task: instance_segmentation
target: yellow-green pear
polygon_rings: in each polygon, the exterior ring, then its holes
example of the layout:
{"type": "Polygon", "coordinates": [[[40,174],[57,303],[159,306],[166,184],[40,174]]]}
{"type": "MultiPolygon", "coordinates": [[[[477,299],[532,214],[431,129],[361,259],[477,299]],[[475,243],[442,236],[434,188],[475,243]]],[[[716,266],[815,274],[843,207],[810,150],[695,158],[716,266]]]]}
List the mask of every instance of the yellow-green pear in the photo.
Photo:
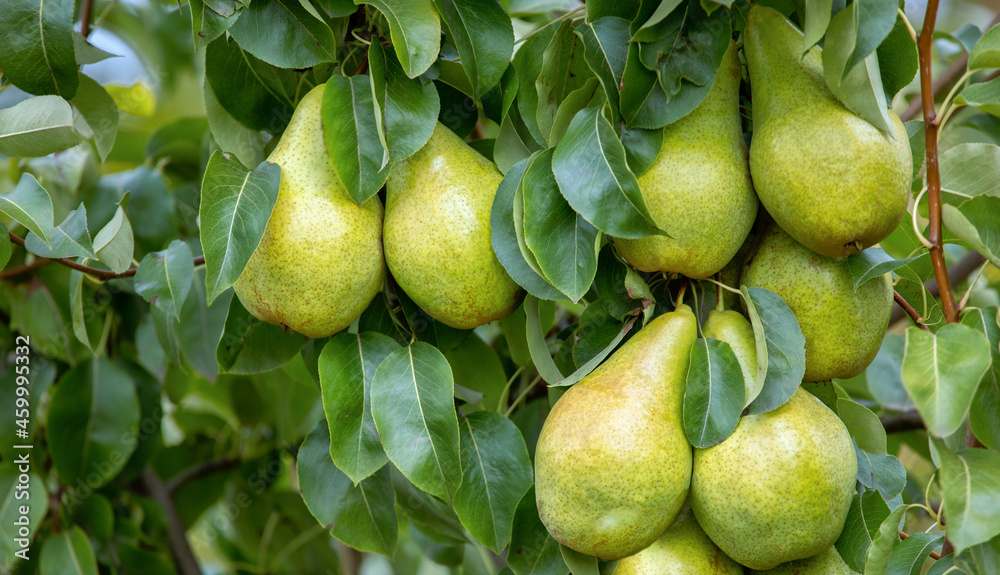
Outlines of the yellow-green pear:
{"type": "Polygon", "coordinates": [[[614,560],[631,555],[652,544],[670,525],[686,499],[690,480],[692,451],[682,428],[681,411],[690,348],[696,337],[697,321],[689,306],[683,305],[654,319],[587,377],[569,389],[557,402],[544,423],[536,446],[535,465],[536,499],[541,520],[556,540],[580,553],[614,560]]]}
{"type": "Polygon", "coordinates": [[[757,362],[756,341],[751,323],[740,313],[734,310],[711,310],[703,326],[703,335],[707,338],[713,338],[729,344],[739,362],[743,374],[746,392],[744,405],[748,404],[756,390],[757,362]]]}
{"type": "Polygon", "coordinates": [[[857,462],[851,437],[841,420],[815,396],[800,388],[784,405],[770,412],[743,417],[732,435],[720,444],[703,450],[695,450],[690,498],[694,513],[700,525],[720,549],[737,562],[752,569],[766,570],[788,561],[810,557],[829,548],[840,537],[855,489],[857,462]]]}
{"type": "Polygon", "coordinates": [[[893,131],[886,134],[845,107],[830,91],[824,79],[821,49],[815,46],[803,55],[803,34],[781,14],[767,6],[755,5],[748,13],[744,46],[752,90],[754,131],[750,151],[750,167],[756,192],[765,208],[790,235],[815,252],[832,257],[849,255],[880,242],[898,226],[908,204],[912,171],[912,157],[905,128],[894,112],[888,110],[893,131]]]}
{"type": "Polygon", "coordinates": [[[359,205],[354,202],[337,176],[325,146],[320,113],[324,88],[322,83],[302,98],[280,140],[267,160],[281,167],[279,193],[262,240],[233,288],[243,305],[254,317],[270,323],[282,325],[310,337],[325,337],[348,327],[365,309],[382,286],[385,274],[382,246],[383,206],[376,196],[359,205]]]}
{"type": "Polygon", "coordinates": [[[698,524],[689,507],[685,506],[665,533],[650,546],[634,555],[619,560],[614,575],[741,575],[745,572],[742,567],[722,552],[709,538],[698,524]]]}
{"type": "Polygon", "coordinates": [[[680,273],[691,278],[705,278],[719,271],[734,257],[751,229],[758,209],[758,201],[751,184],[739,109],[740,64],[735,44],[731,44],[723,59],[713,84],[702,103],[690,114],[665,128],[662,147],[655,162],[638,180],[644,201],[656,225],[672,237],[652,236],[632,240],[615,238],[620,254],[634,267],[645,272],[663,271],[680,273]]]}
{"type": "Polygon", "coordinates": [[[795,560],[766,571],[757,571],[751,570],[747,573],[755,575],[858,575],[842,559],[835,547],[831,547],[827,550],[808,559],[795,560]]]}
{"type": "Polygon", "coordinates": [[[861,373],[876,356],[887,329],[892,309],[893,290],[889,273],[867,281],[855,290],[853,278],[846,257],[834,258],[819,255],[796,241],[778,226],[772,225],[764,234],[757,250],[751,257],[742,277],[742,285],[765,288],[779,295],[794,313],[805,337],[806,364],[804,382],[824,381],[834,378],[846,379],[861,373]]]}
{"type": "Polygon", "coordinates": [[[393,277],[414,302],[435,319],[455,328],[469,329],[508,316],[520,303],[523,292],[502,267],[493,251],[490,224],[492,203],[502,177],[495,165],[476,152],[446,127],[438,123],[428,142],[411,157],[392,166],[388,180],[384,230],[385,258],[393,277]]]}

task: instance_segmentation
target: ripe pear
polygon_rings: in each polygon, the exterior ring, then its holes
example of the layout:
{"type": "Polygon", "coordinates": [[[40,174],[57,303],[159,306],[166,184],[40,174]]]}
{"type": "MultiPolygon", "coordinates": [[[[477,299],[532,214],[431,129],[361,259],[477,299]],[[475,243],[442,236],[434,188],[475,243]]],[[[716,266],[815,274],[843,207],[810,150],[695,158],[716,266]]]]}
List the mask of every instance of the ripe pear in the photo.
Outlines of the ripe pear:
{"type": "Polygon", "coordinates": [[[665,533],[650,546],[634,555],[619,560],[614,575],[742,575],[744,571],[742,567],[722,552],[709,538],[698,524],[689,507],[685,506],[665,533]]]}
{"type": "Polygon", "coordinates": [[[751,184],[739,109],[740,64],[735,44],[730,44],[720,66],[714,83],[701,104],[687,116],[664,128],[663,144],[655,162],[638,180],[643,198],[654,222],[672,237],[650,236],[632,240],[616,238],[615,242],[621,254],[633,267],[646,272],[664,271],[680,273],[691,278],[705,278],[719,271],[732,259],[751,230],[758,208],[758,201],[751,184]]]}
{"type": "Polygon", "coordinates": [[[765,288],[780,296],[794,313],[805,337],[806,361],[804,381],[809,382],[850,378],[862,372],[876,356],[887,329],[892,309],[893,290],[889,273],[868,281],[855,289],[846,258],[831,258],[815,253],[792,238],[779,227],[772,225],[764,234],[756,253],[752,255],[742,277],[742,285],[765,288]]]}
{"type": "Polygon", "coordinates": [[[776,10],[755,4],[748,14],[744,45],[752,90],[754,133],[750,151],[750,168],[757,193],[763,206],[790,235],[815,252],[832,257],[849,255],[880,242],[898,226],[908,204],[912,171],[912,158],[905,127],[893,111],[888,110],[893,131],[886,134],[845,107],[831,92],[824,81],[821,49],[815,46],[803,55],[803,34],[776,10]]]}
{"type": "Polygon", "coordinates": [[[392,167],[387,183],[387,197],[384,230],[385,258],[393,277],[414,302],[435,319],[455,328],[468,329],[508,316],[520,303],[523,292],[502,267],[493,251],[490,224],[490,214],[495,193],[503,177],[493,164],[475,151],[446,127],[438,123],[430,139],[416,154],[392,167]]]}
{"type": "Polygon", "coordinates": [[[800,388],[784,405],[772,411],[743,417],[732,435],[720,444],[703,450],[695,450],[691,491],[692,508],[699,523],[712,540],[729,556],[744,566],[764,571],[788,561],[810,557],[827,549],[839,538],[855,491],[857,461],[851,437],[841,420],[815,396],[800,388]]]}
{"type": "Polygon", "coordinates": [[[831,546],[828,550],[807,559],[795,560],[766,571],[758,571],[750,570],[749,574],[788,575],[858,575],[842,559],[835,547],[831,546]]]}
{"type": "Polygon", "coordinates": [[[257,318],[270,323],[282,325],[310,337],[325,337],[348,327],[365,309],[382,286],[385,274],[382,246],[383,206],[376,196],[359,205],[354,202],[337,176],[325,146],[320,112],[324,87],[321,83],[302,98],[280,140],[267,160],[281,167],[279,193],[262,240],[233,288],[246,309],[257,318]]]}
{"type": "Polygon", "coordinates": [[[690,348],[696,337],[697,321],[689,306],[683,305],[654,319],[587,377],[569,389],[556,403],[543,425],[537,444],[535,459],[536,499],[541,520],[556,540],[580,553],[614,560],[633,554],[651,545],[670,525],[685,501],[690,481],[692,452],[682,427],[681,410],[690,348]]]}
{"type": "Polygon", "coordinates": [[[707,338],[713,338],[729,344],[738,360],[743,374],[746,392],[744,407],[752,400],[756,390],[757,362],[756,341],[751,323],[740,313],[734,310],[711,310],[703,326],[703,335],[707,338]]]}

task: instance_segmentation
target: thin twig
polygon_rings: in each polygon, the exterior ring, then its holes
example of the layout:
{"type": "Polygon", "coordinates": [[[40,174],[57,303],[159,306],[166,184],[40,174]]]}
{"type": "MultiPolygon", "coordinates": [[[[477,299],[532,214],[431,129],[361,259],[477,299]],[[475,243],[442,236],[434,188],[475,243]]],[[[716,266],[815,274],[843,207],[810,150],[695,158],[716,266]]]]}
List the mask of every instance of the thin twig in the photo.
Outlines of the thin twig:
{"type": "Polygon", "coordinates": [[[20,275],[51,263],[52,260],[44,258],[39,258],[30,263],[20,265],[0,271],[0,279],[6,279],[20,275]]]}
{"type": "Polygon", "coordinates": [[[161,506],[166,514],[168,525],[168,542],[180,575],[202,575],[202,572],[188,540],[186,536],[186,531],[173,499],[163,482],[152,468],[147,466],[142,473],[142,480],[151,498],[161,506]]]}
{"type": "Polygon", "coordinates": [[[930,331],[927,325],[922,320],[919,314],[911,305],[898,291],[894,291],[894,300],[910,317],[916,326],[920,327],[926,331],[930,331]]]}
{"type": "MultiPolygon", "coordinates": [[[[952,285],[957,285],[966,279],[985,263],[985,258],[977,252],[971,250],[956,263],[948,268],[948,272],[949,278],[952,285]]],[[[893,311],[890,321],[890,326],[897,323],[906,317],[906,312],[900,307],[896,306],[893,311]]],[[[935,298],[939,296],[936,279],[931,278],[924,286],[929,295],[935,298]]]]}
{"type": "Polygon", "coordinates": [[[91,24],[94,0],[82,0],[80,10],[80,33],[84,38],[88,37],[91,30],[91,24]]]}
{"type": "Polygon", "coordinates": [[[216,472],[232,469],[238,466],[241,461],[239,458],[231,457],[207,461],[193,465],[179,472],[166,482],[165,486],[169,494],[173,495],[176,491],[192,480],[207,476],[216,472]]]}

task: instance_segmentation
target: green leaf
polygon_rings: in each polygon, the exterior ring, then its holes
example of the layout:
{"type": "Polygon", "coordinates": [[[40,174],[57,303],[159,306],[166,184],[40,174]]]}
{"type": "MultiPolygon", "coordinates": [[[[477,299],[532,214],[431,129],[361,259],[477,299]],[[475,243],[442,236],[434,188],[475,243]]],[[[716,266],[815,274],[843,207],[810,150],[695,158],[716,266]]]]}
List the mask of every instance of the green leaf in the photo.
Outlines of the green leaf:
{"type": "Polygon", "coordinates": [[[636,177],[628,168],[623,147],[610,125],[601,113],[601,107],[592,107],[581,111],[575,116],[553,155],[552,168],[562,193],[573,209],[599,229],[615,237],[638,238],[653,234],[664,234],[654,226],[642,196],[636,177]]]}
{"type": "Polygon", "coordinates": [[[863,572],[866,556],[872,540],[876,535],[881,524],[891,514],[888,506],[880,494],[873,491],[865,491],[854,496],[841,534],[835,545],[839,554],[847,565],[853,570],[859,573],[863,572]]]}
{"type": "Polygon", "coordinates": [[[7,81],[32,94],[57,94],[67,99],[74,98],[78,84],[77,64],[74,52],[74,2],[70,0],[13,0],[5,3],[4,8],[0,13],[0,46],[5,47],[0,53],[0,66],[7,81]]]}
{"type": "Polygon", "coordinates": [[[32,232],[46,244],[51,246],[53,235],[53,208],[51,199],[48,193],[30,173],[24,173],[15,187],[11,192],[0,196],[0,212],[6,215],[32,232]]]}
{"type": "Polygon", "coordinates": [[[600,575],[598,558],[580,553],[564,545],[560,545],[560,549],[562,557],[570,571],[574,575],[600,575]]]}
{"type": "Polygon", "coordinates": [[[296,80],[292,72],[273,68],[242,49],[238,43],[223,36],[211,42],[205,51],[205,69],[206,79],[217,99],[224,109],[243,125],[254,130],[266,130],[272,133],[279,133],[291,117],[294,106],[293,98],[296,80]]]}
{"type": "Polygon", "coordinates": [[[332,337],[321,352],[318,363],[324,410],[329,426],[330,447],[327,452],[333,463],[356,484],[368,477],[383,467],[388,460],[382,445],[372,417],[370,396],[372,382],[377,368],[390,353],[401,348],[391,337],[370,332],[355,334],[342,332],[332,337]]]}
{"type": "Polygon", "coordinates": [[[457,49],[463,66],[477,96],[483,94],[495,85],[500,79],[507,67],[513,52],[514,35],[511,20],[497,0],[434,0],[434,4],[446,23],[448,37],[457,49]]]}
{"type": "Polygon", "coordinates": [[[855,441],[855,449],[858,466],[858,481],[868,489],[879,492],[882,497],[890,501],[901,493],[906,484],[906,471],[901,462],[892,454],[875,455],[858,447],[855,441]]]}
{"type": "Polygon", "coordinates": [[[664,131],[660,129],[650,130],[639,128],[632,128],[624,127],[621,136],[621,140],[625,150],[627,163],[634,174],[638,177],[645,173],[654,163],[662,147],[664,131]]]}
{"type": "MultiPolygon", "coordinates": [[[[495,143],[493,156],[499,170],[506,175],[515,164],[530,157],[533,153],[542,149],[532,135],[522,119],[518,106],[512,106],[503,120],[495,143]]],[[[521,98],[517,98],[517,102],[521,102],[521,98]]]]}
{"type": "Polygon", "coordinates": [[[550,385],[558,383],[565,378],[553,360],[548,348],[542,328],[539,313],[539,301],[533,296],[527,295],[523,305],[526,317],[526,337],[532,360],[539,375],[550,385]]]}
{"type": "Polygon", "coordinates": [[[78,526],[73,526],[68,530],[53,535],[43,544],[40,555],[39,572],[43,575],[98,575],[97,560],[86,533],[78,526]]]}
{"type": "Polygon", "coordinates": [[[139,406],[134,384],[126,372],[106,359],[94,358],[69,370],[63,375],[53,391],[49,410],[48,433],[52,458],[61,480],[72,485],[78,479],[83,479],[93,490],[111,481],[122,469],[135,447],[134,437],[139,425],[139,406]]]}
{"type": "Polygon", "coordinates": [[[180,240],[173,240],[166,250],[147,254],[140,263],[134,282],[136,293],[170,317],[177,318],[189,292],[194,274],[194,267],[191,251],[187,244],[180,240]]]}
{"type": "Polygon", "coordinates": [[[909,509],[910,505],[899,505],[884,519],[872,537],[871,543],[866,554],[866,559],[863,565],[863,571],[864,575],[884,574],[887,569],[892,549],[899,541],[899,526],[905,512],[909,509]]]}
{"type": "Polygon", "coordinates": [[[748,398],[747,413],[754,414],[767,412],[783,405],[795,392],[802,381],[805,369],[805,340],[794,314],[780,297],[767,289],[741,286],[741,290],[755,334],[758,370],[755,386],[759,391],[748,398]]]}
{"type": "Polygon", "coordinates": [[[295,357],[309,339],[305,336],[297,332],[287,333],[282,327],[262,321],[252,316],[244,307],[237,297],[230,299],[229,309],[222,336],[216,349],[216,355],[221,373],[248,374],[266,372],[280,367],[295,357]]]}
{"type": "Polygon", "coordinates": [[[279,193],[280,169],[278,165],[264,162],[251,172],[236,160],[216,151],[209,160],[202,183],[202,193],[199,213],[201,225],[201,245],[205,255],[207,298],[209,304],[238,279],[260,242],[279,193]]]}
{"type": "Polygon", "coordinates": [[[865,12],[856,2],[834,16],[828,28],[822,56],[825,80],[828,86],[835,96],[850,110],[884,132],[891,133],[892,127],[889,117],[887,103],[882,84],[877,54],[870,53],[855,66],[850,65],[859,39],[858,18],[860,13],[865,12]]]}
{"type": "Polygon", "coordinates": [[[77,65],[81,66],[96,63],[112,57],[119,57],[118,55],[107,52],[105,50],[98,48],[92,44],[80,34],[72,34],[77,65]]]}
{"type": "Polygon", "coordinates": [[[372,415],[384,448],[389,458],[411,482],[419,488],[446,501],[451,501],[462,481],[463,474],[459,452],[459,432],[453,400],[454,388],[451,371],[446,359],[437,348],[423,342],[417,342],[389,354],[377,369],[371,385],[371,399],[372,415]]]}
{"type": "Polygon", "coordinates": [[[83,305],[83,273],[76,270],[71,270],[69,278],[69,296],[71,309],[72,327],[75,337],[89,349],[94,355],[96,349],[101,349],[102,346],[95,346],[91,342],[87,327],[88,323],[92,325],[97,324],[93,317],[87,323],[83,305]]]}
{"type": "Polygon", "coordinates": [[[486,92],[481,99],[484,113],[489,118],[501,125],[519,90],[519,83],[516,69],[511,62],[506,68],[498,83],[486,92]]]}
{"type": "Polygon", "coordinates": [[[74,129],[73,112],[68,102],[58,96],[38,96],[23,101],[11,107],[0,110],[0,154],[12,157],[38,157],[68,149],[81,141],[81,135],[74,129]]]}
{"type": "Polygon", "coordinates": [[[894,26],[889,34],[877,49],[877,56],[883,85],[888,101],[892,100],[898,92],[910,84],[918,71],[919,61],[916,43],[910,33],[905,19],[902,14],[897,14],[894,26]]]}
{"type": "Polygon", "coordinates": [[[380,553],[391,557],[396,549],[398,529],[397,518],[394,507],[395,495],[390,478],[390,468],[383,467],[373,475],[356,484],[337,467],[330,458],[330,441],[327,423],[321,420],[306,438],[298,452],[297,469],[302,497],[313,516],[323,525],[331,530],[332,535],[347,545],[360,551],[380,553]]]}
{"type": "Polygon", "coordinates": [[[380,190],[389,175],[387,154],[378,136],[378,122],[373,101],[371,80],[366,74],[349,77],[334,75],[327,81],[322,103],[323,130],[326,147],[340,180],[344,185],[355,202],[360,205],[380,190]]]}
{"type": "Polygon", "coordinates": [[[830,22],[833,4],[832,0],[805,0],[804,42],[802,52],[804,53],[819,42],[825,34],[830,22]]]}
{"type": "Polygon", "coordinates": [[[12,251],[12,244],[9,235],[9,231],[6,225],[0,222],[0,271],[4,268],[9,261],[12,251]]]}
{"type": "MultiPolygon", "coordinates": [[[[21,538],[31,541],[42,524],[48,509],[49,497],[43,480],[34,472],[27,474],[27,481],[22,483],[20,479],[21,473],[16,464],[11,460],[0,465],[0,535],[0,568],[9,569],[18,561],[14,553],[23,549],[14,539],[21,538]],[[23,537],[16,522],[21,519],[20,502],[16,499],[19,493],[26,493],[29,502],[27,515],[28,527],[27,537],[23,537]]],[[[29,557],[33,556],[29,551],[29,557]]]]}
{"type": "Polygon", "coordinates": [[[742,372],[739,362],[728,343],[711,338],[700,338],[691,346],[689,366],[683,400],[683,425],[688,440],[695,448],[704,449],[720,443],[730,436],[738,424],[744,405],[745,390],[742,372]]]}
{"type": "Polygon", "coordinates": [[[536,503],[534,486],[531,486],[522,498],[515,511],[511,539],[507,559],[507,563],[516,575],[565,575],[569,572],[560,552],[560,545],[551,536],[539,518],[536,503]]]}
{"type": "Polygon", "coordinates": [[[641,4],[640,0],[591,0],[587,6],[587,19],[591,22],[601,18],[614,16],[629,21],[637,16],[641,4]]]}
{"type": "Polygon", "coordinates": [[[944,437],[952,434],[963,424],[978,384],[991,363],[989,344],[982,333],[962,324],[950,324],[943,327],[935,334],[913,326],[906,330],[905,350],[902,365],[902,380],[924,421],[928,432],[937,437],[944,437]]]}
{"type": "Polygon", "coordinates": [[[952,453],[941,440],[934,439],[941,462],[939,478],[947,516],[947,534],[957,553],[961,553],[966,549],[989,540],[1000,534],[1000,475],[996,474],[1000,466],[1000,453],[982,449],[969,448],[952,453]]]}
{"type": "Polygon", "coordinates": [[[1000,117],[1000,78],[995,78],[985,82],[972,84],[963,89],[955,98],[956,105],[966,105],[971,106],[991,115],[1000,117]]]}
{"type": "MultiPolygon", "coordinates": [[[[575,31],[583,45],[585,59],[592,72],[596,75],[607,97],[612,113],[613,124],[617,126],[620,120],[619,91],[627,59],[630,39],[630,21],[612,15],[591,20],[578,26],[575,31]]],[[[592,16],[588,10],[588,17],[592,16]]]]}
{"type": "Polygon", "coordinates": [[[228,290],[224,292],[211,303],[207,303],[205,290],[206,272],[203,268],[195,271],[192,283],[192,291],[181,306],[179,318],[172,328],[184,359],[200,374],[210,381],[215,381],[218,374],[218,365],[216,350],[222,334],[229,307],[232,291],[228,290]]]}
{"type": "Polygon", "coordinates": [[[542,70],[543,56],[554,36],[561,27],[559,23],[553,22],[538,29],[519,48],[514,56],[513,61],[520,85],[525,88],[518,91],[517,103],[518,115],[528,133],[523,135],[523,139],[529,139],[533,142],[525,142],[531,150],[537,149],[538,143],[546,141],[539,128],[536,116],[539,104],[537,90],[534,88],[542,70]]]}
{"type": "Polygon", "coordinates": [[[256,0],[245,7],[235,23],[229,28],[229,32],[242,48],[256,57],[277,67],[302,69],[337,60],[338,43],[334,33],[326,23],[312,14],[297,0],[256,0]]]}
{"type": "Polygon", "coordinates": [[[49,246],[38,236],[31,232],[25,238],[25,249],[39,256],[50,258],[65,258],[80,257],[95,258],[92,242],[87,225],[87,217],[85,205],[81,203],[78,208],[70,212],[62,223],[51,230],[51,242],[49,246]]]}
{"type": "Polygon", "coordinates": [[[995,265],[1000,266],[1000,196],[978,196],[957,206],[946,203],[942,206],[942,215],[947,229],[966,242],[995,265]]]}
{"type": "Polygon", "coordinates": [[[88,76],[81,73],[78,90],[71,102],[80,112],[89,128],[93,133],[94,142],[102,161],[106,159],[112,148],[116,138],[119,120],[119,111],[117,105],[104,88],[88,76]]]}
{"type": "Polygon", "coordinates": [[[1000,452],[1000,327],[997,319],[1000,315],[996,306],[984,309],[974,308],[963,314],[961,319],[962,323],[984,333],[989,343],[992,362],[991,368],[985,374],[979,384],[970,409],[970,424],[975,435],[986,447],[1000,452]]]}
{"type": "Polygon", "coordinates": [[[431,0],[354,0],[357,5],[368,4],[376,8],[382,13],[389,25],[392,42],[399,60],[408,77],[415,78],[425,72],[437,59],[440,48],[441,22],[431,0]]]}
{"type": "Polygon", "coordinates": [[[640,44],[632,41],[629,45],[626,63],[621,82],[619,103],[622,116],[629,128],[659,129],[666,125],[668,96],[659,81],[656,73],[646,68],[640,60],[640,44]]]}
{"type": "Polygon", "coordinates": [[[956,557],[956,564],[966,573],[996,575],[996,569],[1000,564],[1000,537],[996,537],[989,542],[972,547],[956,557]]]}
{"type": "Polygon", "coordinates": [[[968,65],[968,70],[974,70],[986,68],[1000,68],[1000,25],[994,25],[976,42],[970,54],[968,65]]]}
{"type": "Polygon", "coordinates": [[[477,540],[498,553],[510,542],[513,518],[517,506],[532,483],[532,469],[525,442],[516,426],[504,416],[490,411],[479,411],[470,414],[459,422],[463,479],[454,499],[454,508],[462,523],[477,540]]]}
{"type": "Polygon", "coordinates": [[[124,197],[119,202],[114,214],[111,219],[94,237],[93,246],[98,259],[112,271],[120,274],[131,267],[134,251],[134,240],[132,228],[125,211],[127,204],[129,192],[126,192],[124,197]]]}
{"type": "Polygon", "coordinates": [[[555,301],[566,299],[566,296],[558,291],[527,262],[519,246],[514,218],[515,199],[524,174],[530,161],[525,159],[512,166],[498,187],[491,211],[491,219],[490,223],[493,249],[498,259],[512,279],[527,290],[529,294],[537,298],[555,301]]]}
{"type": "Polygon", "coordinates": [[[484,396],[479,403],[486,409],[495,411],[501,406],[506,407],[507,378],[500,356],[494,349],[476,334],[472,334],[456,347],[446,352],[445,356],[451,366],[456,387],[462,387],[484,396]]]}
{"type": "Polygon", "coordinates": [[[559,28],[542,55],[542,64],[535,85],[538,101],[534,116],[538,126],[539,133],[550,146],[554,145],[554,140],[551,135],[560,104],[565,100],[568,94],[582,87],[591,75],[585,61],[583,46],[578,40],[569,21],[564,21],[559,28]]]}
{"type": "Polygon", "coordinates": [[[860,448],[875,455],[886,455],[886,433],[878,416],[868,408],[848,399],[838,399],[837,412],[853,438],[857,441],[860,448]]]}
{"type": "Polygon", "coordinates": [[[844,76],[871,54],[880,46],[892,30],[896,22],[899,3],[895,0],[863,0],[856,3],[852,13],[856,35],[853,48],[845,65],[844,76]]]}
{"type": "Polygon", "coordinates": [[[921,532],[917,532],[912,534],[906,539],[895,545],[892,550],[887,568],[886,575],[920,575],[923,567],[931,552],[941,544],[942,536],[921,532]]]}
{"type": "Polygon", "coordinates": [[[235,24],[239,16],[232,13],[223,16],[206,4],[206,0],[189,0],[192,22],[192,29],[195,48],[199,49],[215,40],[235,24]]]}
{"type": "Polygon", "coordinates": [[[203,84],[203,90],[205,98],[206,115],[212,137],[221,151],[235,155],[244,166],[258,165],[264,160],[262,139],[259,131],[253,130],[238,122],[221,104],[207,79],[203,84]]]}
{"type": "Polygon", "coordinates": [[[403,311],[412,335],[416,340],[425,342],[437,348],[443,353],[455,347],[471,334],[473,330],[465,330],[451,327],[434,319],[409,298],[403,291],[397,290],[397,298],[403,311]]]}
{"type": "Polygon", "coordinates": [[[533,161],[524,174],[522,182],[524,209],[524,239],[546,279],[560,291],[576,303],[589,290],[597,271],[597,253],[600,235],[597,229],[572,209],[560,192],[551,167],[552,149],[541,152],[533,161]]]}
{"type": "Polygon", "coordinates": [[[598,92],[599,82],[596,78],[591,77],[579,88],[569,93],[559,104],[549,134],[549,141],[550,147],[557,145],[564,135],[573,117],[581,110],[592,105],[602,105],[606,99],[602,92],[598,92]]]}
{"type": "Polygon", "coordinates": [[[874,399],[882,406],[889,409],[899,411],[906,411],[914,408],[914,404],[907,393],[902,381],[901,366],[904,353],[904,338],[897,334],[887,334],[878,353],[875,358],[865,371],[865,378],[869,391],[874,399]]]}
{"type": "Polygon", "coordinates": [[[949,148],[941,153],[939,160],[940,166],[941,188],[944,192],[968,199],[983,195],[1000,197],[1000,146],[982,143],[962,143],[949,148]]]}
{"type": "Polygon", "coordinates": [[[431,82],[422,85],[420,81],[408,78],[394,53],[386,50],[377,42],[373,42],[368,50],[369,64],[372,82],[377,130],[384,149],[388,151],[388,161],[396,162],[407,158],[420,149],[429,139],[434,129],[440,109],[439,95],[431,82]]]}
{"type": "Polygon", "coordinates": [[[888,255],[882,248],[873,247],[848,256],[848,266],[854,280],[854,289],[856,290],[863,284],[872,279],[877,278],[906,265],[927,255],[927,253],[908,258],[897,260],[888,255]]]}

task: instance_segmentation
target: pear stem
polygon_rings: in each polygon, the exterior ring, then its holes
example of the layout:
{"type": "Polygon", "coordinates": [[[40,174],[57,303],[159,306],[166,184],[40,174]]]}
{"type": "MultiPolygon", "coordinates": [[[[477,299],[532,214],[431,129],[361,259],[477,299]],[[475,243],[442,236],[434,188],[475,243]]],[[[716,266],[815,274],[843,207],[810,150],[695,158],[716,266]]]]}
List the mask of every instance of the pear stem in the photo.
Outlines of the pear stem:
{"type": "Polygon", "coordinates": [[[938,134],[940,126],[936,121],[931,67],[933,35],[938,8],[939,0],[929,0],[921,32],[918,37],[918,47],[921,93],[925,130],[926,170],[929,213],[929,225],[928,240],[931,245],[929,249],[936,278],[938,282],[943,310],[948,323],[958,322],[958,311],[947,272],[947,268],[944,257],[942,237],[942,216],[940,170],[938,160],[938,134]]]}

